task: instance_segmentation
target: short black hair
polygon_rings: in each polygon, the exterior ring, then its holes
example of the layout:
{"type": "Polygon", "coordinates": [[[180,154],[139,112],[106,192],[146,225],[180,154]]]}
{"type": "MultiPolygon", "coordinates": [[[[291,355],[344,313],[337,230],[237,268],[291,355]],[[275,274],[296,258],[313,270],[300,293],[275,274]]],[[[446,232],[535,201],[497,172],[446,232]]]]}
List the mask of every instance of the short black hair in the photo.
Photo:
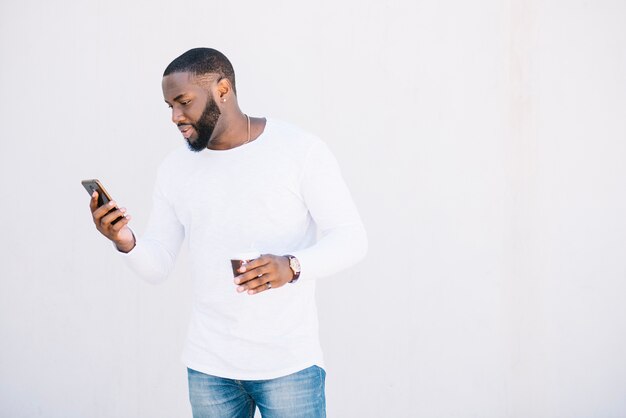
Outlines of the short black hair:
{"type": "Polygon", "coordinates": [[[201,76],[210,73],[217,74],[222,78],[227,78],[230,82],[236,95],[235,78],[235,74],[231,63],[225,55],[215,49],[209,48],[194,48],[184,53],[172,61],[165,70],[163,76],[164,77],[172,73],[183,72],[188,72],[197,76],[201,76]]]}

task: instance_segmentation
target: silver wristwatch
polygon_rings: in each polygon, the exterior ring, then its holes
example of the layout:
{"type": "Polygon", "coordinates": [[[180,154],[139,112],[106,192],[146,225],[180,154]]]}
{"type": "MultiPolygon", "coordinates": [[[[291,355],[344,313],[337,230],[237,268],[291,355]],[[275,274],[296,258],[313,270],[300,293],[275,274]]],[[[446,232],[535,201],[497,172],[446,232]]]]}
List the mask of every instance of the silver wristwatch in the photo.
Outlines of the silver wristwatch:
{"type": "Polygon", "coordinates": [[[301,266],[299,261],[295,256],[291,255],[285,255],[285,257],[287,257],[289,261],[289,266],[293,273],[293,277],[291,281],[288,283],[295,283],[299,278],[301,270],[301,266]]]}

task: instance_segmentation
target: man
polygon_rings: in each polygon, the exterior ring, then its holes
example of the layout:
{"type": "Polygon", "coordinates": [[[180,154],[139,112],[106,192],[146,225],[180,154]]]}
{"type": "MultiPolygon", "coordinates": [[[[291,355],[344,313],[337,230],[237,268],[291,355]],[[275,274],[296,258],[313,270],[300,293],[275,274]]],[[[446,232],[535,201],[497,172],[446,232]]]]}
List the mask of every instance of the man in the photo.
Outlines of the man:
{"type": "Polygon", "coordinates": [[[115,244],[133,270],[149,281],[158,282],[168,276],[184,238],[188,241],[194,287],[193,310],[183,360],[188,368],[189,392],[194,417],[253,417],[257,405],[263,417],[325,417],[325,406],[323,358],[318,338],[318,326],[314,296],[316,279],[333,274],[357,262],[365,255],[367,244],[364,229],[334,158],[324,143],[314,136],[288,124],[272,119],[249,117],[240,110],[237,100],[234,70],[228,59],[215,49],[195,48],[175,59],[165,70],[162,85],[165,101],[172,110],[172,121],[178,126],[191,152],[183,146],[169,155],[159,169],[154,192],[154,205],[145,235],[137,240],[128,226],[130,216],[114,202],[97,209],[97,192],[92,197],[90,205],[96,228],[115,244]],[[233,254],[258,249],[263,255],[241,267],[234,280],[230,262],[233,254]]]}

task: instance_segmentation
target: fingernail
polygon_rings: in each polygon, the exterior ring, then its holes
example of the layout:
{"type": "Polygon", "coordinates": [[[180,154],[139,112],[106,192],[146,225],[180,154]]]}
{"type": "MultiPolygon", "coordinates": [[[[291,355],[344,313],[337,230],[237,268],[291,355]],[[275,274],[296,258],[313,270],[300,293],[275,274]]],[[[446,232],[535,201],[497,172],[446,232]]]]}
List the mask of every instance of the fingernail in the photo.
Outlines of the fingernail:
{"type": "Polygon", "coordinates": [[[242,286],[240,286],[237,288],[237,292],[241,293],[242,292],[246,289],[242,286]]]}
{"type": "Polygon", "coordinates": [[[242,273],[244,273],[246,270],[245,266],[241,266],[243,267],[240,267],[239,271],[242,273]]]}
{"type": "Polygon", "coordinates": [[[250,295],[252,295],[256,292],[253,290],[249,290],[248,293],[250,295]]]}
{"type": "Polygon", "coordinates": [[[240,284],[240,279],[235,279],[235,284],[240,284]]]}

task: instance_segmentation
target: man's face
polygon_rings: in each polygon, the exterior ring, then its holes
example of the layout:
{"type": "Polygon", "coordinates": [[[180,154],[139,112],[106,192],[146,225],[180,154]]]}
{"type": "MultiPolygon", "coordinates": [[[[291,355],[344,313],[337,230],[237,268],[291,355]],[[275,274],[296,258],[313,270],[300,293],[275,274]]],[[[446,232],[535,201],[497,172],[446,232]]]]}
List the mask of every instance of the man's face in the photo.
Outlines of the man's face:
{"type": "Polygon", "coordinates": [[[220,111],[208,88],[199,85],[194,75],[187,73],[173,73],[164,77],[162,83],[164,98],[166,102],[172,110],[172,120],[178,127],[188,144],[190,149],[197,152],[204,150],[208,146],[220,116],[220,111]]]}
{"type": "Polygon", "coordinates": [[[185,137],[191,150],[197,152],[204,150],[208,146],[221,112],[212,97],[208,96],[206,105],[204,110],[198,121],[196,123],[184,124],[179,124],[178,126],[185,137]],[[196,137],[195,140],[192,136],[195,130],[196,137]],[[190,132],[190,136],[185,136],[189,132],[190,132]]]}

